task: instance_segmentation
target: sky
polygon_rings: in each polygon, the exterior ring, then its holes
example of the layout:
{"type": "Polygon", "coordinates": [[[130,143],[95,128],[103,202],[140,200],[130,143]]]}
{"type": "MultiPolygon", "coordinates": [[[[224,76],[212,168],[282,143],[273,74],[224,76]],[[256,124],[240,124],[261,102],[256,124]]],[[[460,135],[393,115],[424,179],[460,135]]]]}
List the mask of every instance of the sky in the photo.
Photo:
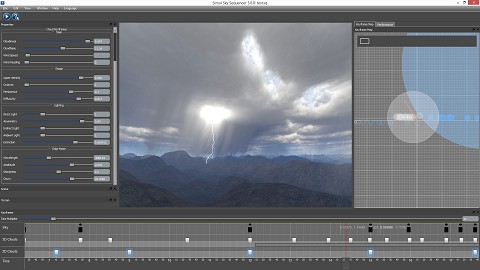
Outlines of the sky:
{"type": "Polygon", "coordinates": [[[151,154],[160,155],[166,152],[184,150],[193,156],[208,156],[211,152],[212,140],[212,124],[201,117],[200,111],[206,106],[221,107],[229,112],[229,117],[213,125],[215,137],[215,156],[232,155],[280,155],[351,154],[352,133],[351,54],[351,24],[305,23],[279,23],[275,24],[259,23],[122,23],[120,27],[120,153],[151,154]]]}

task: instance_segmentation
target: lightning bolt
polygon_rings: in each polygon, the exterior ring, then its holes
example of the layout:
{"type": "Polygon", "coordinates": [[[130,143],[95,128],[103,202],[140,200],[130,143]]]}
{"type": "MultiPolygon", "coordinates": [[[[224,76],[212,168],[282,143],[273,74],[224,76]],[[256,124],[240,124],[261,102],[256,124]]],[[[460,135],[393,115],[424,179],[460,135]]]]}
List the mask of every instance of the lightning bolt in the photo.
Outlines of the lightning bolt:
{"type": "Polygon", "coordinates": [[[214,130],[214,126],[213,123],[211,127],[212,133],[212,140],[211,155],[210,153],[206,159],[206,164],[208,164],[208,160],[214,155],[215,135],[214,130]]]}

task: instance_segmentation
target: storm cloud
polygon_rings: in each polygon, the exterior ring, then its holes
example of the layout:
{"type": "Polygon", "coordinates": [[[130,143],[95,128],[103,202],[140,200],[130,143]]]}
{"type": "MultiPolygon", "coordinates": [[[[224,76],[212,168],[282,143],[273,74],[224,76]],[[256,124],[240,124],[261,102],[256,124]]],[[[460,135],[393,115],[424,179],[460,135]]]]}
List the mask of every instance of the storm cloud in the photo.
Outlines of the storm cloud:
{"type": "Polygon", "coordinates": [[[351,153],[351,103],[351,25],[318,23],[308,24],[246,24],[206,23],[200,24],[176,23],[126,23],[120,25],[120,153],[133,152],[140,154],[161,154],[168,151],[184,149],[193,155],[208,155],[211,147],[211,126],[200,117],[201,108],[207,105],[224,107],[231,111],[231,117],[214,127],[216,143],[215,151],[217,155],[242,154],[265,154],[270,155],[340,153],[351,153]]]}

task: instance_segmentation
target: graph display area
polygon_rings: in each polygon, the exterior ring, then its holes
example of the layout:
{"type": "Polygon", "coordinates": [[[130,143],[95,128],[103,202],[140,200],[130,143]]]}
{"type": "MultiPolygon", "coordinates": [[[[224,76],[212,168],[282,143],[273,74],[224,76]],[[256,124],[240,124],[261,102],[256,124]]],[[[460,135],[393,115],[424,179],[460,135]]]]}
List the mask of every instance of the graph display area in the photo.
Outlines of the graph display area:
{"type": "Polygon", "coordinates": [[[355,33],[354,51],[354,206],[361,208],[453,208],[476,207],[480,205],[479,105],[479,58],[478,33],[396,33],[355,33]]]}

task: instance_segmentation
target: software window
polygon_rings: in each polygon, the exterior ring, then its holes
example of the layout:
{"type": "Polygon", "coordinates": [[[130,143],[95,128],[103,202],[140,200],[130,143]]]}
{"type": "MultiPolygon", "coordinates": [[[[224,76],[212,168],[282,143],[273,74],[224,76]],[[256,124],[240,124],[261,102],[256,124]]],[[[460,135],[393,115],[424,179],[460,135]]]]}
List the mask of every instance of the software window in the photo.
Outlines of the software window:
{"type": "Polygon", "coordinates": [[[5,1],[1,1],[1,138],[0,224],[1,269],[180,269],[191,268],[366,269],[405,268],[424,269],[479,268],[480,155],[480,30],[478,1],[346,1],[339,3],[298,1],[178,1],[159,4],[154,1],[119,2],[113,1],[5,1]]]}

